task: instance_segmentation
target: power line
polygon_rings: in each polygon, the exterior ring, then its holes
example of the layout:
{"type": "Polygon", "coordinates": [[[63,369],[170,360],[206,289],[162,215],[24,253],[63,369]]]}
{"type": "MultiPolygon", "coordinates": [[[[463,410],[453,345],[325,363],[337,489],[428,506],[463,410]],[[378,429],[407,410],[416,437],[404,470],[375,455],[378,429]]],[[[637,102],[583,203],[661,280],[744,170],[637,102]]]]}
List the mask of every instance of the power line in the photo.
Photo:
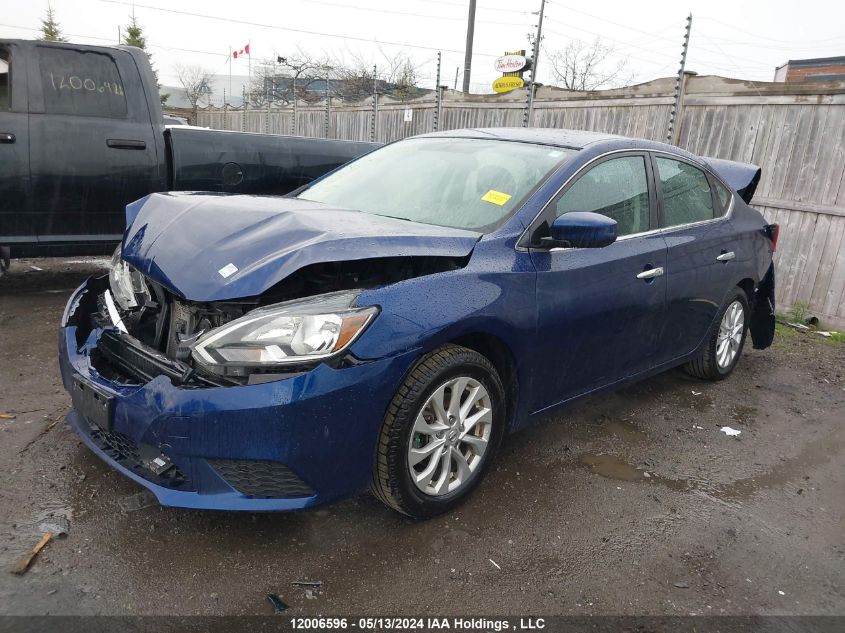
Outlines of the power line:
{"type": "MultiPolygon", "coordinates": [[[[603,23],[607,23],[646,35],[652,38],[662,39],[676,43],[676,39],[657,35],[657,33],[663,32],[669,28],[676,26],[674,24],[658,31],[656,33],[647,31],[621,23],[610,20],[604,17],[598,16],[570,6],[561,4],[555,1],[548,0],[550,4],[560,7],[565,9],[600,21],[603,23]]],[[[553,18],[549,17],[551,21],[558,21],[553,18]]]]}
{"type": "MultiPolygon", "coordinates": [[[[218,57],[227,56],[225,53],[190,49],[146,42],[149,47],[167,50],[172,50],[182,52],[187,52],[214,56],[218,57]]],[[[83,39],[88,40],[106,42],[115,45],[114,38],[108,38],[104,37],[69,33],[62,33],[68,37],[83,39]]],[[[0,23],[0,26],[33,32],[40,32],[41,29],[26,26],[0,23]]]]}
{"type": "Polygon", "coordinates": [[[746,35],[752,37],[759,39],[787,44],[793,44],[799,46],[802,44],[811,43],[816,44],[820,42],[839,40],[843,39],[843,36],[836,36],[831,38],[819,39],[815,38],[810,40],[787,40],[779,38],[772,38],[760,35],[740,28],[732,24],[712,17],[702,16],[702,19],[720,24],[729,28],[733,29],[746,35]]]}
{"type": "MultiPolygon", "coordinates": [[[[465,18],[439,15],[423,14],[410,12],[385,9],[381,9],[337,3],[326,0],[304,0],[310,4],[316,4],[339,7],[351,10],[372,12],[380,14],[390,14],[449,21],[465,22],[465,18]]],[[[497,25],[502,25],[512,27],[521,25],[516,25],[512,22],[508,22],[484,20],[476,20],[477,23],[481,23],[497,25]]]]}
{"type": "MultiPolygon", "coordinates": [[[[477,5],[477,9],[482,9],[492,11],[520,14],[526,15],[532,13],[529,11],[522,11],[518,9],[511,9],[492,7],[484,5],[477,5]]],[[[434,4],[459,7],[466,10],[466,3],[449,2],[442,0],[418,0],[416,1],[434,4]]]]}
{"type": "MultiPolygon", "coordinates": [[[[383,40],[371,39],[360,37],[336,34],[254,22],[175,9],[146,5],[120,0],[100,0],[101,2],[147,9],[155,11],[204,19],[215,20],[233,24],[240,24],[248,26],[299,33],[346,40],[360,41],[371,44],[395,46],[432,51],[440,51],[463,54],[464,51],[442,47],[419,45],[383,40]]],[[[493,54],[475,53],[475,55],[493,58],[499,57],[499,55],[493,54]]]]}

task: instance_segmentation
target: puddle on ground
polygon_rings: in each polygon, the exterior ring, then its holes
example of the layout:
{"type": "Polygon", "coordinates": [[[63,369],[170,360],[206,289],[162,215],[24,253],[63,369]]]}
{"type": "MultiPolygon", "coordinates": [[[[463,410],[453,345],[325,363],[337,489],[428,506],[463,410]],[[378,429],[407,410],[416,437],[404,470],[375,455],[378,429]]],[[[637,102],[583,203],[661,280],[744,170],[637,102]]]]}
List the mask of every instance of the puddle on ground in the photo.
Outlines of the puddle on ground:
{"type": "Polygon", "coordinates": [[[629,464],[617,456],[608,454],[583,454],[579,460],[581,464],[589,467],[591,471],[604,477],[620,481],[635,482],[641,481],[652,483],[659,483],[673,490],[686,490],[689,486],[687,480],[674,480],[662,477],[648,471],[639,469],[629,464]]]}
{"type": "Polygon", "coordinates": [[[757,407],[742,405],[734,405],[731,411],[731,416],[733,420],[739,423],[746,424],[750,423],[756,418],[759,411],[757,407]]]}
{"type": "Polygon", "coordinates": [[[807,444],[799,454],[792,458],[783,460],[777,465],[761,474],[736,480],[726,484],[703,479],[673,479],[660,476],[652,472],[636,468],[617,456],[608,454],[583,454],[578,461],[598,475],[618,481],[655,483],[672,490],[699,492],[724,500],[740,501],[748,498],[761,490],[786,487],[794,480],[805,475],[810,468],[828,461],[833,455],[845,448],[845,438],[841,437],[823,438],[807,444]]]}
{"type": "Polygon", "coordinates": [[[713,401],[712,397],[703,391],[699,391],[694,388],[685,388],[676,393],[679,403],[682,408],[687,408],[692,409],[698,412],[704,412],[713,409],[713,401]]]}
{"type": "Polygon", "coordinates": [[[605,427],[609,432],[623,440],[629,442],[638,442],[644,440],[645,433],[627,419],[610,421],[605,427]]]}

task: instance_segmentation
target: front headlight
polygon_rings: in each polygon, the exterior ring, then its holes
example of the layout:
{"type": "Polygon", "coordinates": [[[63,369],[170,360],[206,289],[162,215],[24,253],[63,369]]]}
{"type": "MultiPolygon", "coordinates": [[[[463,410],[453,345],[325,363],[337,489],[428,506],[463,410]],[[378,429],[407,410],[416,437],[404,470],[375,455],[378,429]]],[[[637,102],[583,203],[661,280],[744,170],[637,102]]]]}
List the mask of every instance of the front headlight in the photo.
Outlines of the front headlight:
{"type": "Polygon", "coordinates": [[[150,291],[142,274],[127,264],[121,257],[121,248],[119,244],[112,257],[109,270],[110,289],[114,298],[123,310],[127,310],[144,305],[151,300],[150,291]]]}
{"type": "Polygon", "coordinates": [[[307,299],[277,304],[257,309],[201,336],[193,346],[192,355],[194,360],[207,369],[219,375],[246,376],[256,369],[264,369],[325,359],[341,352],[356,339],[378,312],[378,307],[355,308],[351,306],[359,293],[343,291],[307,299]]]}

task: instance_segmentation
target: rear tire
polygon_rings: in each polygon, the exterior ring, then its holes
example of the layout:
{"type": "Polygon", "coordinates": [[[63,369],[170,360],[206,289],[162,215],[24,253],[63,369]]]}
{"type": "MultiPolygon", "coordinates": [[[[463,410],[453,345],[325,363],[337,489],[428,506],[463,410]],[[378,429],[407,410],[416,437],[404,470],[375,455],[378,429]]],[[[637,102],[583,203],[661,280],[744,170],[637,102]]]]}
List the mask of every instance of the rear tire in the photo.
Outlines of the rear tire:
{"type": "Polygon", "coordinates": [[[748,329],[750,310],[747,296],[743,290],[736,288],[722,307],[712,327],[705,345],[699,357],[689,362],[685,367],[688,374],[701,379],[713,381],[722,380],[732,373],[741,355],[748,329]]]}
{"type": "Polygon", "coordinates": [[[450,510],[463,501],[478,485],[488,469],[503,435],[506,422],[504,390],[496,370],[487,358],[472,350],[454,345],[446,345],[424,356],[403,382],[389,405],[379,438],[371,488],[374,495],[389,507],[416,519],[428,518],[450,510]]]}

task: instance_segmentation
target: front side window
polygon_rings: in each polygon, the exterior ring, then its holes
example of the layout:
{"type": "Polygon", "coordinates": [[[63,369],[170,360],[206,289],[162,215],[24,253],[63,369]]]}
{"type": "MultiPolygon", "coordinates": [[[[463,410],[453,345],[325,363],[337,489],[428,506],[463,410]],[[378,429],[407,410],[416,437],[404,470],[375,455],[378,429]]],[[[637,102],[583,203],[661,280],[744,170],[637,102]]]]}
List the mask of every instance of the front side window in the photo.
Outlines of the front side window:
{"type": "Polygon", "coordinates": [[[709,220],[714,218],[713,200],[708,179],[702,170],[688,163],[666,158],[659,157],[655,159],[662,192],[662,227],[669,227],[709,220]]]}
{"type": "Polygon", "coordinates": [[[116,64],[109,55],[95,52],[44,47],[39,47],[38,51],[45,112],[49,114],[61,114],[121,118],[126,117],[127,109],[123,86],[116,64]]]}
{"type": "Polygon", "coordinates": [[[576,150],[527,143],[498,140],[457,138],[417,138],[394,143],[368,154],[320,180],[299,194],[300,198],[364,212],[429,224],[487,232],[497,228],[518,209],[523,200],[563,162],[575,154],[576,150]]]}
{"type": "Polygon", "coordinates": [[[10,107],[10,58],[7,50],[0,48],[0,110],[8,110],[10,107]]]}
{"type": "Polygon", "coordinates": [[[617,236],[631,235],[649,230],[649,196],[645,160],[642,156],[628,156],[605,161],[590,170],[576,181],[558,200],[555,206],[556,216],[575,211],[586,211],[601,214],[617,221],[617,236]]]}

